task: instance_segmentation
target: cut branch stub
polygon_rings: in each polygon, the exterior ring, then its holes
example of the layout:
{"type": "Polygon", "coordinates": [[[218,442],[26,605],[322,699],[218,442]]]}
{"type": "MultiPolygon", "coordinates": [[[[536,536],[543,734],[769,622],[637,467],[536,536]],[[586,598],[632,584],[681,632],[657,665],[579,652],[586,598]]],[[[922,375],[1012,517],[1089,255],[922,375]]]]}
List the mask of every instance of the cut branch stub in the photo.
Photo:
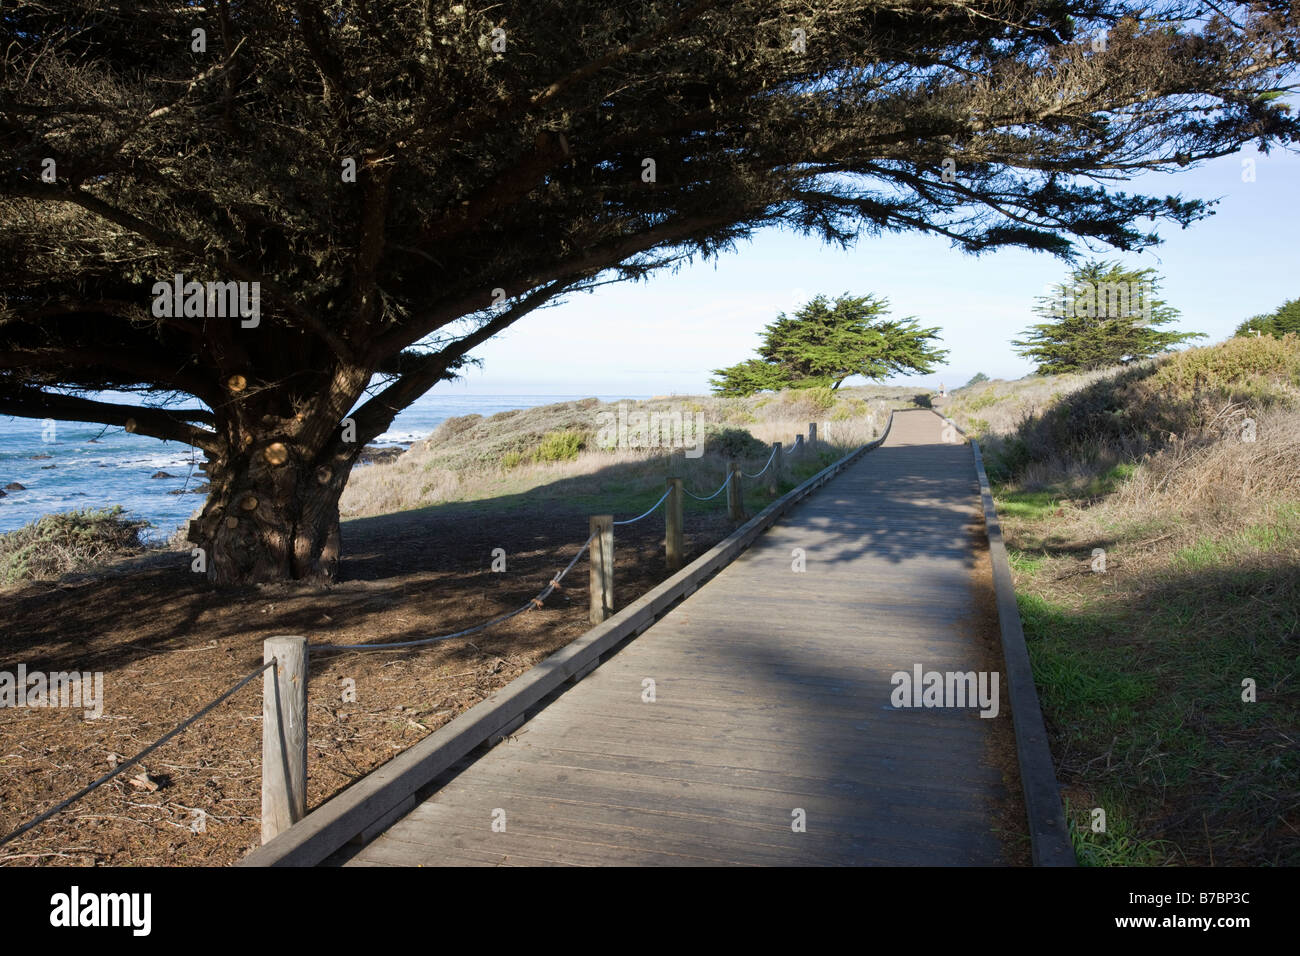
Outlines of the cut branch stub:
{"type": "Polygon", "coordinates": [[[124,429],[130,433],[134,433],[137,429],[137,421],[133,418],[127,418],[124,424],[124,429]]]}
{"type": "Polygon", "coordinates": [[[247,495],[241,499],[239,505],[242,510],[249,511],[255,510],[258,506],[258,499],[252,495],[247,495]]]}
{"type": "Polygon", "coordinates": [[[328,483],[332,477],[332,472],[328,467],[320,466],[316,471],[316,478],[319,483],[323,485],[328,483]]]}
{"type": "Polygon", "coordinates": [[[225,519],[225,524],[227,528],[232,530],[238,527],[238,520],[235,516],[230,516],[225,519]]]}
{"type": "Polygon", "coordinates": [[[236,374],[231,376],[227,380],[227,387],[233,392],[241,392],[247,387],[247,380],[241,375],[236,374]]]}
{"type": "Polygon", "coordinates": [[[268,446],[264,451],[264,456],[268,463],[274,466],[279,466],[284,464],[289,459],[288,450],[284,444],[280,442],[274,442],[268,446]]]}

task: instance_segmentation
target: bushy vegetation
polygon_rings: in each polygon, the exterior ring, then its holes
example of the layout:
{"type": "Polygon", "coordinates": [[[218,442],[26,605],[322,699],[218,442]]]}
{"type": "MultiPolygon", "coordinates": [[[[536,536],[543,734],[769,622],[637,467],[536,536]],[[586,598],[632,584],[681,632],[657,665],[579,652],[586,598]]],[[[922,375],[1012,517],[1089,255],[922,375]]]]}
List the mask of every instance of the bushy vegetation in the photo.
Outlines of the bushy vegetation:
{"type": "Polygon", "coordinates": [[[10,585],[24,581],[56,578],[64,574],[96,565],[112,558],[137,553],[144,548],[138,534],[149,522],[127,518],[120,505],[109,509],[75,511],[46,515],[20,529],[0,535],[0,585],[10,585]]]}
{"type": "Polygon", "coordinates": [[[1248,319],[1239,325],[1235,334],[1239,336],[1254,335],[1268,335],[1279,338],[1286,334],[1294,333],[1300,334],[1300,298],[1287,301],[1273,312],[1248,319]]]}
{"type": "MultiPolygon", "coordinates": [[[[868,442],[882,431],[890,408],[910,406],[910,389],[886,386],[856,386],[833,390],[828,387],[801,388],[748,396],[670,396],[608,404],[594,398],[499,413],[486,417],[475,414],[448,419],[427,439],[418,443],[395,461],[354,471],[340,503],[347,517],[389,513],[439,502],[478,498],[489,491],[504,493],[500,480],[512,487],[557,481],[558,474],[532,474],[535,469],[587,471],[594,475],[622,460],[664,455],[666,448],[616,448],[618,414],[679,417],[691,444],[698,424],[705,440],[704,458],[720,469],[728,458],[765,460],[775,440],[789,445],[794,435],[807,432],[808,422],[832,422],[837,439],[859,438],[868,442]]],[[[637,425],[628,421],[629,434],[637,425]]]]}
{"type": "MultiPolygon", "coordinates": [[[[1239,431],[1252,415],[1277,405],[1289,405],[1300,396],[1300,337],[1238,337],[1214,346],[1195,348],[1113,372],[1075,390],[1018,423],[1012,432],[991,440],[990,466],[998,478],[1009,481],[1022,474],[1028,465],[1064,459],[1094,463],[1102,469],[1124,458],[1135,459],[1177,441],[1200,440],[1239,431]]],[[[964,407],[965,412],[984,408],[980,399],[970,399],[964,407]]]]}
{"type": "Polygon", "coordinates": [[[743,429],[723,427],[712,427],[706,430],[706,446],[709,452],[728,459],[744,459],[763,455],[769,452],[768,446],[756,438],[748,431],[743,429]]]}

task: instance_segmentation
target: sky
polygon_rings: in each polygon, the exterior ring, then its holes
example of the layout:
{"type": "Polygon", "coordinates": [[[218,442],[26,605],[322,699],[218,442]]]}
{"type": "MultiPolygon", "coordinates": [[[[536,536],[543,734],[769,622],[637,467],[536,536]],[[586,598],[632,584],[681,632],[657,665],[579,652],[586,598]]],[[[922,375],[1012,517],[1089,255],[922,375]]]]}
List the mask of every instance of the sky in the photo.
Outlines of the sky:
{"type": "MultiPolygon", "coordinates": [[[[644,282],[611,284],[532,313],[475,351],[484,367],[467,371],[462,381],[440,384],[432,394],[589,394],[634,396],[707,393],[711,371],[752,357],[763,327],[783,311],[789,314],[815,295],[872,294],[889,300],[892,318],[914,317],[924,326],[938,326],[950,356],[934,374],[893,378],[891,384],[956,387],[980,371],[992,378],[1016,379],[1033,372],[1033,364],[1015,354],[1009,343],[1033,322],[1034,298],[1069,275],[1065,262],[1050,255],[1009,248],[975,257],[952,248],[947,239],[911,234],[865,238],[846,251],[785,230],[766,229],[717,259],[687,265],[675,274],[666,270],[644,282]]],[[[1300,245],[1296,240],[1300,195],[1300,157],[1277,149],[1264,156],[1252,149],[1170,174],[1148,173],[1116,188],[1152,195],[1220,200],[1213,216],[1184,229],[1175,224],[1155,223],[1164,244],[1134,255],[1096,246],[1095,257],[1158,270],[1163,298],[1183,314],[1166,329],[1208,333],[1202,344],[1229,338],[1239,322],[1300,296],[1300,245]],[[1245,181],[1247,158],[1254,161],[1254,181],[1245,181]]]]}

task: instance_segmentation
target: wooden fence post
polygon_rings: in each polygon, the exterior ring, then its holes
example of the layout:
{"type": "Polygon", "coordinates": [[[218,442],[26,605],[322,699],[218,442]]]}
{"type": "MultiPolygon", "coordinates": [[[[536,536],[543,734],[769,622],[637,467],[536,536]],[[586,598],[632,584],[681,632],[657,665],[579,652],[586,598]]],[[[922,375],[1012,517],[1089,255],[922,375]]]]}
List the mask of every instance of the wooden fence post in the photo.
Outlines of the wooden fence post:
{"type": "Polygon", "coordinates": [[[803,449],[803,437],[802,434],[796,436],[791,451],[791,457],[796,456],[800,454],[803,449]]]}
{"type": "Polygon", "coordinates": [[[728,488],[728,499],[729,513],[731,520],[738,522],[743,521],[744,515],[741,483],[742,479],[741,467],[737,462],[731,461],[729,466],[731,478],[728,488]]]}
{"type": "Polygon", "coordinates": [[[669,573],[679,570],[683,565],[684,552],[683,541],[683,508],[684,504],[683,479],[679,477],[668,477],[667,482],[669,493],[666,503],[665,515],[666,527],[665,536],[666,568],[669,573]]]}
{"type": "Polygon", "coordinates": [[[778,441],[773,443],[774,450],[771,462],[770,475],[768,485],[769,493],[774,497],[779,494],[782,468],[782,443],[778,441]]]}
{"type": "Polygon", "coordinates": [[[814,422],[809,423],[808,438],[808,444],[810,448],[814,447],[817,442],[817,423],[814,422]]]}
{"type": "Polygon", "coordinates": [[[275,666],[264,671],[261,838],[263,845],[302,818],[306,810],[307,731],[307,638],[299,636],[277,636],[264,640],[264,663],[276,662],[275,666]]]}
{"type": "Polygon", "coordinates": [[[590,624],[600,624],[614,613],[613,580],[614,576],[613,515],[603,515],[590,517],[589,531],[595,534],[591,542],[589,554],[590,578],[590,624]]]}

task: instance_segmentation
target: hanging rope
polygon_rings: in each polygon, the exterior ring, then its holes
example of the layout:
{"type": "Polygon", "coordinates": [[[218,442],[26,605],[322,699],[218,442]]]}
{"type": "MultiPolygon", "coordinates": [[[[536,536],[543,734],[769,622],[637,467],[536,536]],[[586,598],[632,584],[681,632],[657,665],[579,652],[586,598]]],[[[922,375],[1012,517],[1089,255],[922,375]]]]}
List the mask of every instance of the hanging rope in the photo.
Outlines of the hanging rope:
{"type": "Polygon", "coordinates": [[[394,650],[437,643],[473,634],[510,619],[530,609],[540,609],[548,596],[558,587],[560,583],[586,551],[596,534],[593,531],[563,571],[556,575],[538,595],[516,609],[469,628],[449,634],[403,642],[379,644],[345,645],[308,645],[310,651],[349,651],[394,650]]]}
{"type": "Polygon", "coordinates": [[[694,494],[687,489],[683,488],[684,492],[695,500],[702,501],[707,501],[718,496],[728,485],[732,478],[732,473],[729,473],[721,486],[712,494],[706,497],[701,497],[694,494]]]}
{"type": "Polygon", "coordinates": [[[671,492],[670,488],[652,507],[636,518],[613,522],[614,525],[626,525],[634,523],[643,519],[651,514],[658,509],[661,504],[665,501],[671,492]]]}
{"type": "Polygon", "coordinates": [[[765,473],[774,461],[777,449],[774,447],[772,452],[765,466],[758,472],[754,474],[749,474],[745,473],[743,477],[754,479],[759,477],[765,473]]]}

